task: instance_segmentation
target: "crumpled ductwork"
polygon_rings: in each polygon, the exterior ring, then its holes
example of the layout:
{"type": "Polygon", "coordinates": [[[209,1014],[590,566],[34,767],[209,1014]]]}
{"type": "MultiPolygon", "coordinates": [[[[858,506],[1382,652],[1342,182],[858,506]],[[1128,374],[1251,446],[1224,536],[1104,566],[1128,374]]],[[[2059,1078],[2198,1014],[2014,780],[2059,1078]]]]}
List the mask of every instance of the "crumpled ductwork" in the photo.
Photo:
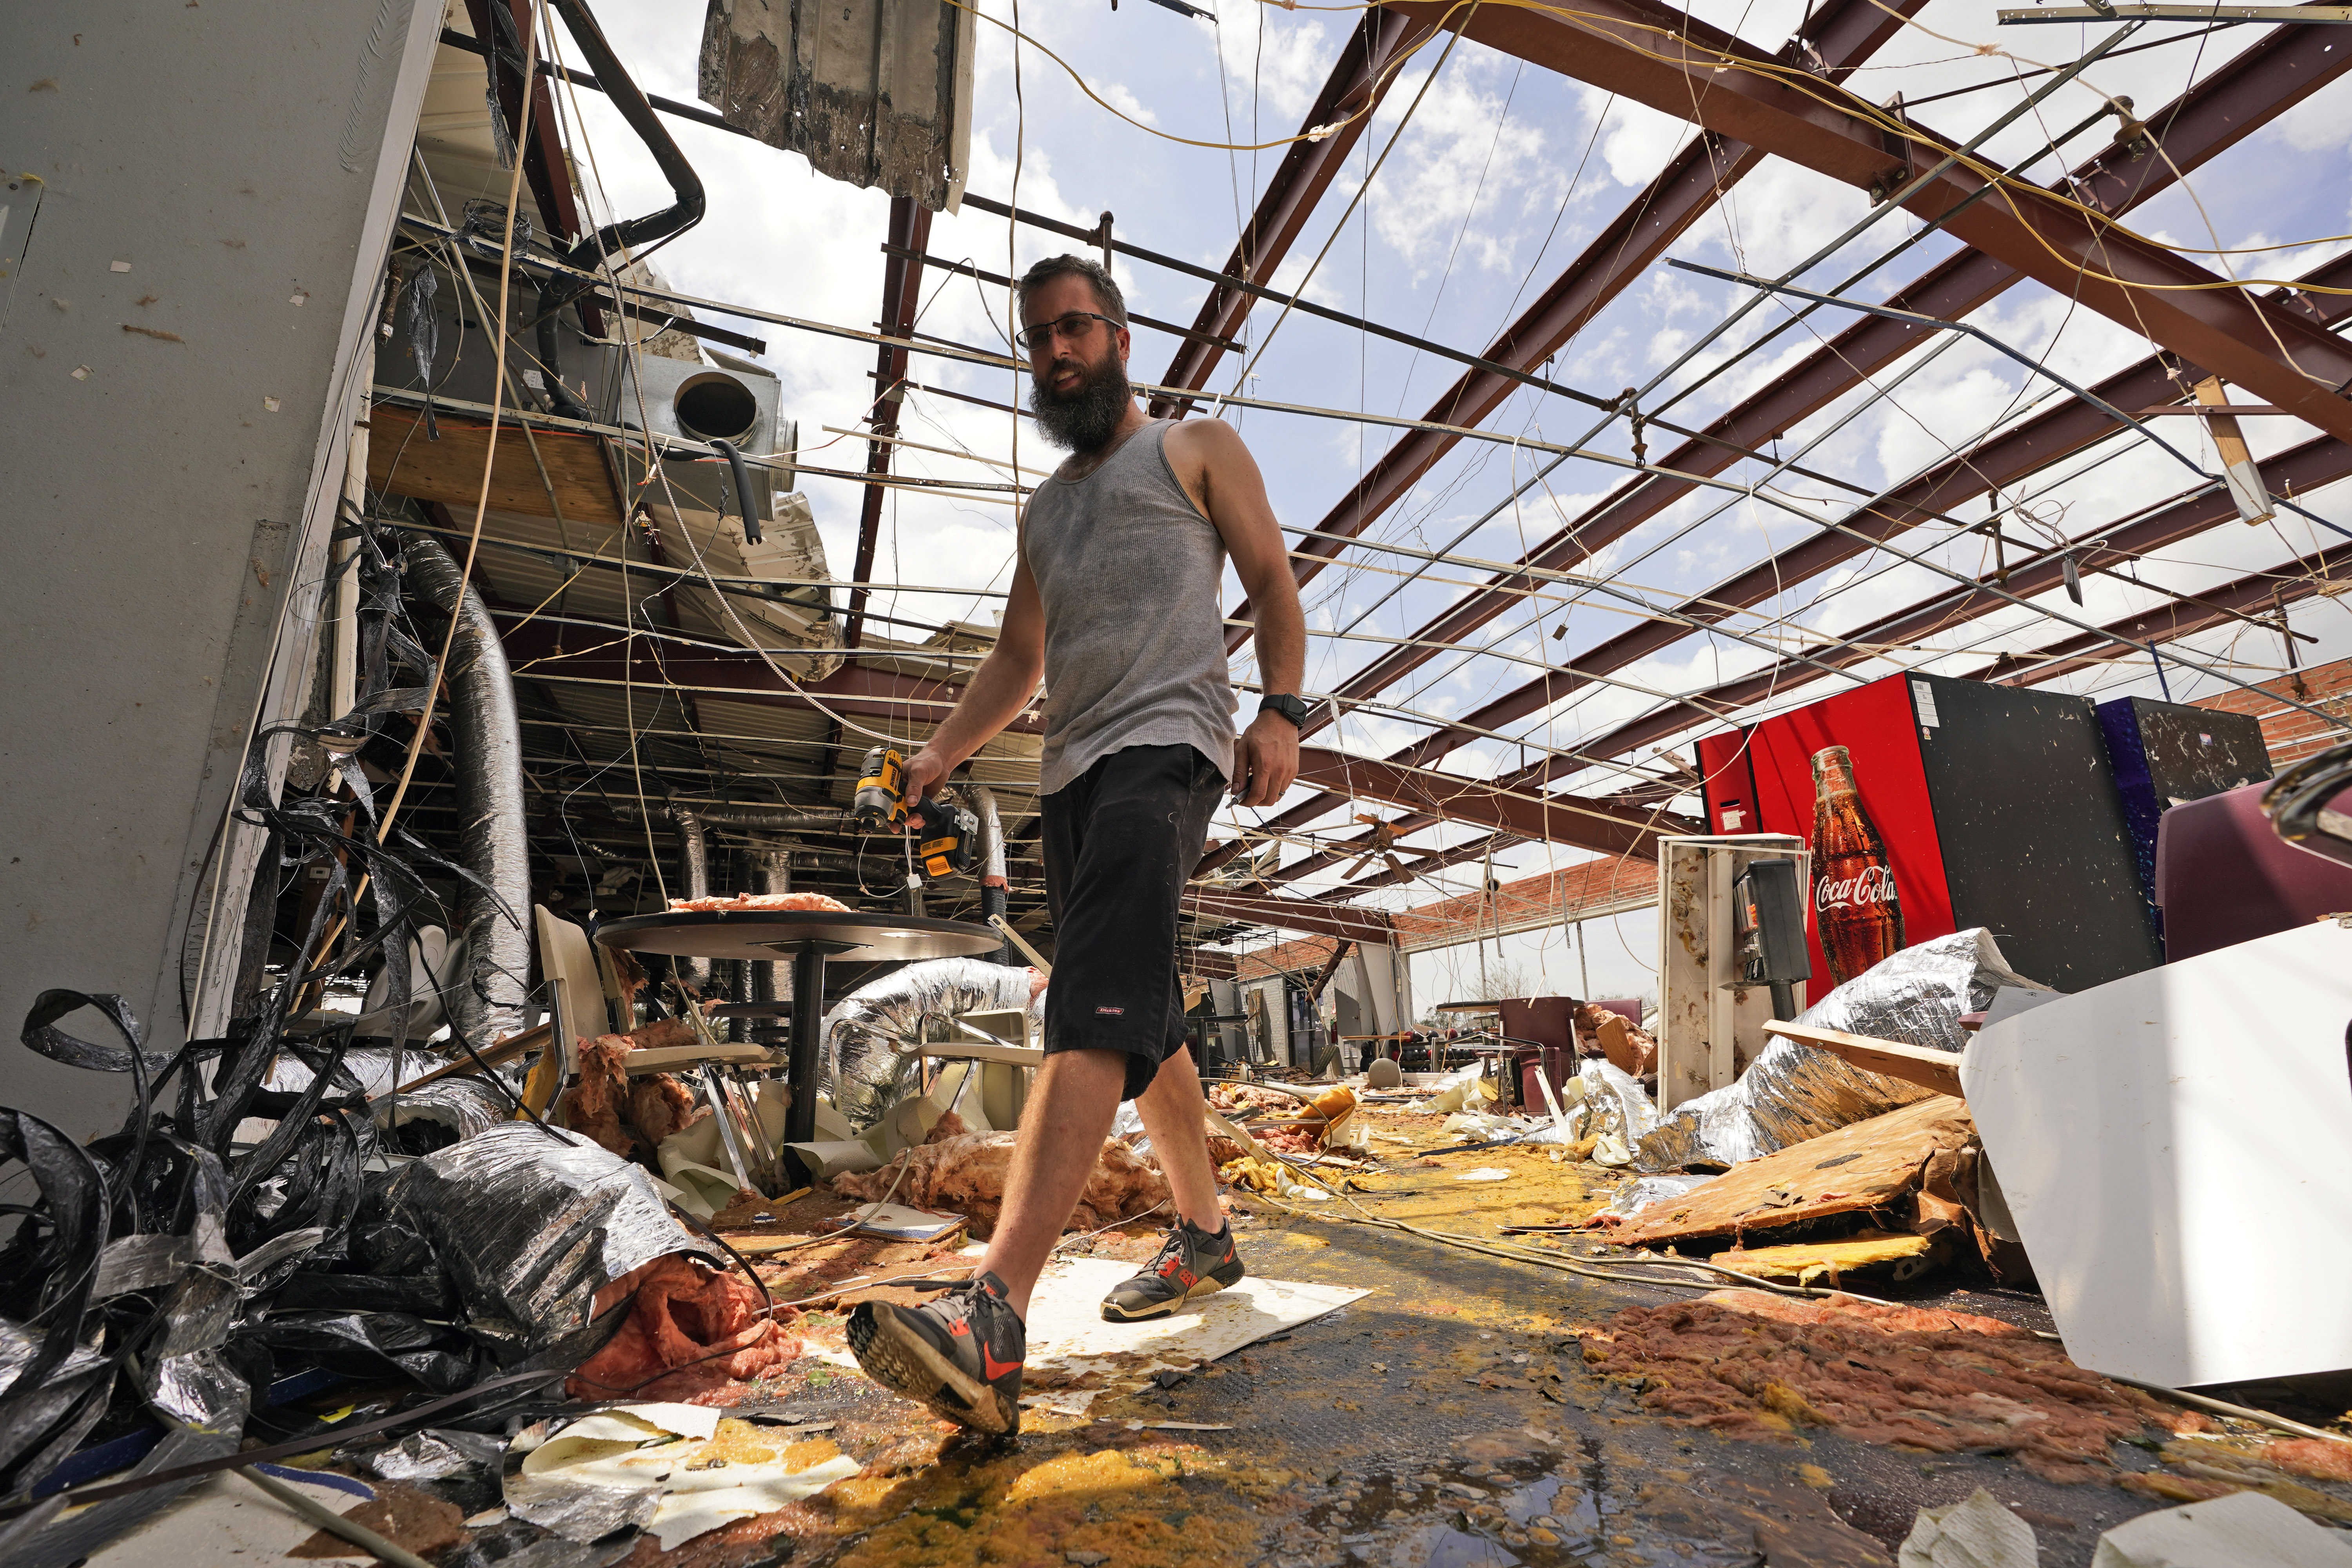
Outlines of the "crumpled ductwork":
{"type": "MultiPolygon", "coordinates": [[[[1006,914],[1009,909],[1009,886],[1005,844],[1000,812],[994,795],[988,786],[974,783],[961,787],[979,820],[982,841],[981,848],[981,917],[983,923],[1006,914]]],[[[1013,964],[1016,961],[1009,941],[1001,943],[993,958],[1000,964],[1013,964]]]]}
{"type": "Polygon", "coordinates": [[[821,1084],[854,1128],[870,1127],[909,1089],[919,1057],[898,1049],[898,1042],[920,1039],[927,1025],[932,1038],[946,1038],[945,1025],[930,1023],[960,1013],[1019,1007],[1029,1010],[1034,1023],[1041,1019],[1042,990],[1036,1002],[1030,995],[1036,972],[1026,967],[1007,967],[982,958],[950,958],[914,963],[861,987],[835,1005],[825,1020],[821,1084]]]}
{"type": "Polygon", "coordinates": [[[464,582],[458,566],[438,542],[425,534],[403,532],[408,581],[431,605],[457,622],[448,662],[448,700],[462,811],[461,861],[488,889],[469,882],[462,889],[457,919],[470,955],[467,981],[445,999],[456,1029],[478,1044],[488,1044],[523,1029],[531,935],[525,922],[530,906],[520,727],[509,663],[496,627],[478,594],[464,582]]]}

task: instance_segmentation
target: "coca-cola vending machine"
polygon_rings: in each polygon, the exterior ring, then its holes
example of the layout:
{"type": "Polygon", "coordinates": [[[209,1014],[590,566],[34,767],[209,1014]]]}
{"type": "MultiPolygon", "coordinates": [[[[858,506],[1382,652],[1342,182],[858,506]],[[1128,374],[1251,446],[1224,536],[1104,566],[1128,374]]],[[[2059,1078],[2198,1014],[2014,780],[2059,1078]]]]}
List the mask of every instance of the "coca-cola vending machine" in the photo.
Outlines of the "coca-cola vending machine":
{"type": "Polygon", "coordinates": [[[2086,699],[1944,677],[1893,676],[1697,744],[1710,831],[1718,834],[1792,833],[1813,846],[1811,922],[1816,997],[1899,947],[1976,925],[1990,929],[2015,971],[2071,993],[2153,967],[2161,960],[2141,896],[2131,838],[2095,714],[2086,699]]]}

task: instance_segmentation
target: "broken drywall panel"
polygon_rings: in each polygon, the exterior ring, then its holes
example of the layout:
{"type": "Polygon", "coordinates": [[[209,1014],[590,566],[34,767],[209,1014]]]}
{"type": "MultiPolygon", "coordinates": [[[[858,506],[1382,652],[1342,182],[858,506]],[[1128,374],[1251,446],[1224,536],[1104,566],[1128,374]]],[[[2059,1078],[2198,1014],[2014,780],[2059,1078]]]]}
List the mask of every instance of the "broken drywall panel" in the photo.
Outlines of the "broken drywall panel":
{"type": "Polygon", "coordinates": [[[1980,1030],[1961,1060],[1962,1081],[1989,1158],[2071,1355],[2095,1371],[2162,1385],[2189,1387],[2352,1367],[2352,1318],[2325,1305],[2352,1300],[2352,1211],[2343,1204],[2342,1151],[2352,1146],[2352,1080],[2347,1080],[2346,1026],[2352,1015],[2352,932],[2330,921],[2216,951],[2059,999],[1980,1030]]]}

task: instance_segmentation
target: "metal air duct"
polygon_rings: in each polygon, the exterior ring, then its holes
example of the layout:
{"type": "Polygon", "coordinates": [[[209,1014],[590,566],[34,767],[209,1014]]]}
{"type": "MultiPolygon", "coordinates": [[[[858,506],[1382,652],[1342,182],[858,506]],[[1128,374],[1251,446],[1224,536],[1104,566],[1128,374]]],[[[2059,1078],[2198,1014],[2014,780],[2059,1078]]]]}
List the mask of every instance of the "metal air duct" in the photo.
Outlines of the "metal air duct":
{"type": "Polygon", "coordinates": [[[466,983],[446,1000],[454,1028],[480,1046],[523,1029],[531,937],[525,921],[530,906],[520,728],[509,662],[486,605],[438,541],[421,533],[403,532],[408,580],[432,605],[456,621],[446,675],[463,816],[459,860],[486,888],[468,881],[461,891],[457,918],[470,957],[466,983]]]}

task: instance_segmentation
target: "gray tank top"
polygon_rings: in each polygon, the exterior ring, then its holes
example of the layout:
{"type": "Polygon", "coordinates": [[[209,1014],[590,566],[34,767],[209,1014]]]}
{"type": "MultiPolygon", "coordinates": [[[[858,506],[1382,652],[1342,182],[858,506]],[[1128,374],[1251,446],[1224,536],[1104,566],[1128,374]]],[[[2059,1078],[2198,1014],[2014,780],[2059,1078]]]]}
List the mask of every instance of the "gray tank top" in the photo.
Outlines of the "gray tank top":
{"type": "Polygon", "coordinates": [[[1096,470],[1075,482],[1049,477],[1032,495],[1021,525],[1020,550],[1040,593],[1045,620],[1045,729],[1040,791],[1058,792],[1110,752],[1143,745],[1191,744],[1232,778],[1235,700],[1222,634],[1223,540],[1174,477],[1162,450],[1170,421],[1158,420],[1135,432],[1096,470]]]}

